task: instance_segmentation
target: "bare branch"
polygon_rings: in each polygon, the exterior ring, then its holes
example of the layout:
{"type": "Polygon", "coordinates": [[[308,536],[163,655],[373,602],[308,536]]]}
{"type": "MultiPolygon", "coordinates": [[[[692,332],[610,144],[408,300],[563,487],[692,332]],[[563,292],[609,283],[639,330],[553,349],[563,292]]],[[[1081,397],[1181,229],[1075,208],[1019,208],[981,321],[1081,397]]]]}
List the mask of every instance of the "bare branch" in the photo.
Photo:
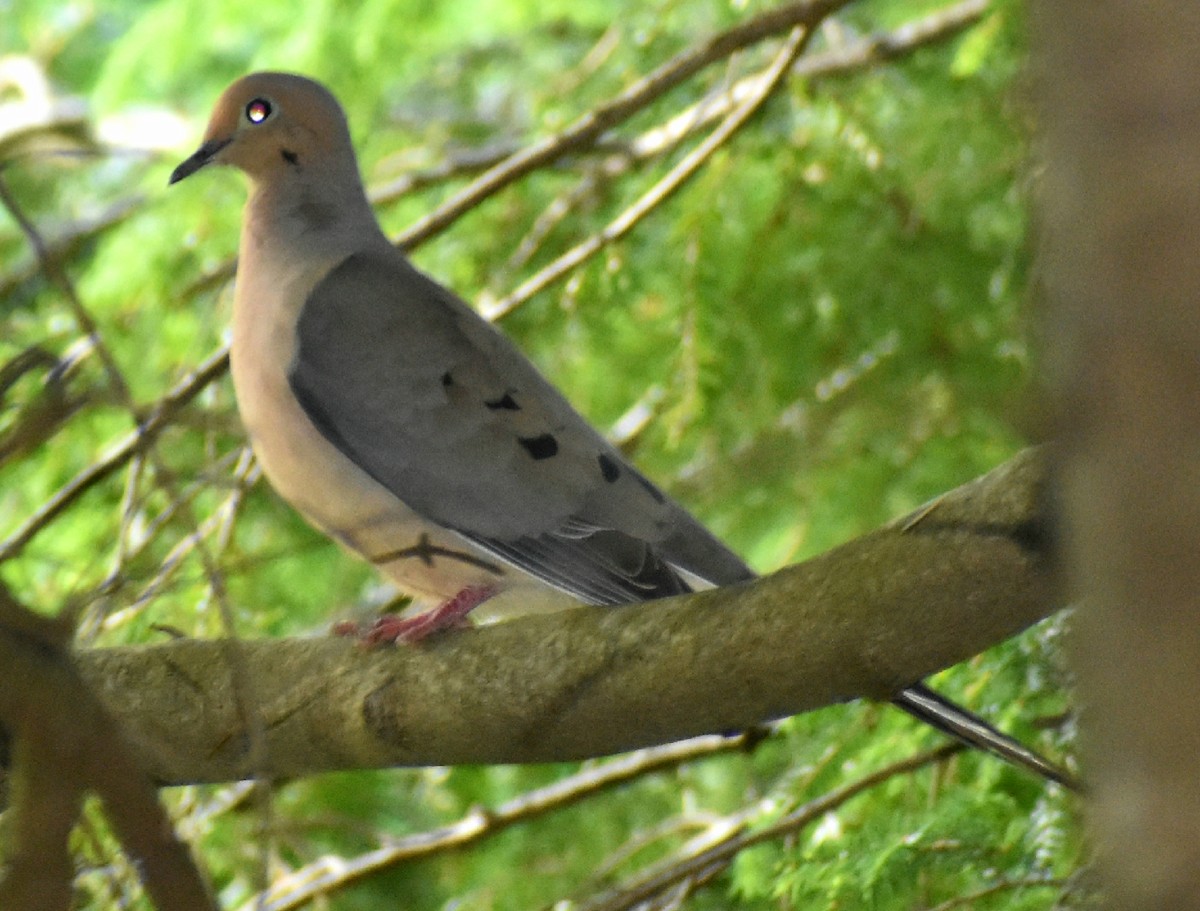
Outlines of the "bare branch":
{"type": "Polygon", "coordinates": [[[37,260],[46,276],[62,291],[79,326],[91,343],[93,350],[100,359],[109,378],[109,382],[133,417],[135,422],[139,423],[139,411],[132,397],[128,383],[115,359],[103,339],[96,322],[77,294],[72,283],[51,255],[49,247],[37,229],[12,194],[0,169],[0,201],[13,217],[35,252],[37,260]]]}
{"type": "Polygon", "coordinates": [[[1060,892],[1069,886],[1069,881],[1051,877],[1029,877],[1021,880],[1004,880],[985,888],[950,899],[933,907],[928,911],[953,911],[960,908],[977,908],[980,901],[1003,893],[1031,889],[1052,889],[1060,892]]]}
{"type": "Polygon", "coordinates": [[[771,10],[716,35],[679,55],[639,81],[611,101],[591,111],[561,133],[543,140],[518,153],[483,175],[444,204],[409,228],[397,240],[398,247],[409,249],[439,233],[482,200],[535,169],[592,144],[607,131],[624,121],[702,69],[772,35],[785,34],[798,27],[810,32],[823,19],[849,0],[800,0],[771,10]]]}
{"type": "Polygon", "coordinates": [[[608,245],[624,236],[642,219],[673,194],[727,141],[747,122],[781,83],[788,69],[810,39],[813,31],[798,28],[793,31],[772,63],[762,75],[756,91],[740,103],[715,130],[648,191],[600,232],[576,246],[523,283],[510,294],[488,307],[485,316],[493,320],[499,318],[574,269],[608,245]]]}
{"type": "Polygon", "coordinates": [[[266,894],[255,897],[243,906],[243,911],[289,911],[390,867],[471,844],[494,835],[514,825],[572,805],[641,776],[677,766],[681,763],[746,748],[752,737],[746,734],[729,736],[708,736],[645,750],[617,758],[598,767],[583,770],[547,786],[519,796],[494,808],[476,809],[453,824],[392,840],[377,849],[350,859],[325,857],[276,880],[266,894]]]}
{"type": "MultiPolygon", "coordinates": [[[[507,273],[524,264],[549,232],[582,199],[641,162],[661,156],[720,117],[733,118],[743,106],[757,107],[780,81],[772,66],[737,81],[732,87],[684,109],[664,123],[626,142],[609,135],[598,138],[592,150],[610,152],[608,158],[589,172],[572,189],[555,200],[539,218],[497,278],[505,281],[507,273]]],[[[978,21],[988,7],[987,0],[966,0],[890,31],[857,40],[848,45],[794,61],[789,74],[812,78],[851,71],[899,56],[926,45],[948,39],[978,21]]],[[[724,136],[710,147],[698,149],[687,161],[692,167],[681,164],[603,231],[576,246],[503,297],[484,293],[478,307],[490,319],[499,319],[578,267],[628,231],[679,187],[728,136],[724,136]],[[628,218],[629,223],[616,230],[628,218]]]]}
{"type": "Polygon", "coordinates": [[[709,733],[737,731],[770,719],[861,696],[882,699],[931,673],[977,653],[1047,615],[1057,607],[1041,537],[1042,478],[1039,453],[1031,450],[977,481],[956,490],[902,523],[895,523],[823,555],[750,584],[620,608],[582,608],[444,635],[422,647],[366,651],[338,638],[237,642],[176,641],[160,646],[95,650],[79,656],[86,675],[135,738],[155,776],[167,782],[234,780],[256,773],[285,777],[336,769],[402,765],[552,761],[602,755],[709,733]],[[233,650],[266,725],[264,755],[255,759],[238,705],[239,685],[228,664],[233,650]]]}
{"type": "Polygon", "coordinates": [[[775,823],[755,831],[732,834],[713,847],[645,873],[634,882],[578,906],[578,911],[623,911],[675,888],[684,888],[690,894],[694,885],[706,881],[725,868],[739,852],[749,847],[793,834],[859,795],[899,775],[907,774],[925,766],[943,761],[963,748],[960,744],[952,743],[920,753],[882,768],[818,798],[807,802],[775,823]]]}
{"type": "Polygon", "coordinates": [[[63,487],[7,538],[0,542],[0,563],[17,557],[33,538],[91,488],[125,466],[135,455],[145,452],[160,433],[170,425],[175,416],[201,392],[226,372],[228,365],[228,348],[222,347],[212,354],[151,408],[147,409],[140,427],[117,444],[109,454],[80,473],[63,487]]]}
{"type": "Polygon", "coordinates": [[[32,911],[54,911],[68,908],[74,871],[66,841],[79,813],[84,792],[93,789],[100,795],[115,832],[133,859],[147,890],[159,908],[175,911],[214,911],[215,907],[186,848],[174,836],[169,819],[157,803],[157,793],[105,713],[78,676],[67,649],[71,627],[68,617],[46,620],[27,611],[0,589],[0,719],[14,741],[10,855],[0,867],[0,905],[32,911]]]}
{"type": "MultiPolygon", "coordinates": [[[[810,80],[853,72],[877,63],[898,58],[921,47],[949,39],[979,21],[988,7],[988,0],[964,0],[886,32],[854,40],[843,46],[804,56],[793,64],[789,75],[810,80]]],[[[604,139],[596,145],[599,150],[611,148],[633,160],[643,160],[671,148],[688,135],[703,128],[761,90],[764,73],[743,77],[727,90],[688,107],[670,118],[666,123],[645,132],[626,144],[604,139]]]]}

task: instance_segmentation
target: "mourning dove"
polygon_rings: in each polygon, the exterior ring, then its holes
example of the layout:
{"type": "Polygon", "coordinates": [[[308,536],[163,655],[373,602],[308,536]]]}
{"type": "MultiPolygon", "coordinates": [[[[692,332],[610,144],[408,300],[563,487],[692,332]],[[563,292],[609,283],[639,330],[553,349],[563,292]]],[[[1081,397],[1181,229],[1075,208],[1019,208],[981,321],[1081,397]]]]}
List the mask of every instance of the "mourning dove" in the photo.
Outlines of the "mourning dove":
{"type": "MultiPolygon", "coordinates": [[[[344,113],[331,92],[312,80],[288,73],[255,73],[233,83],[218,100],[201,145],[169,177],[172,185],[210,164],[233,166],[250,176],[251,190],[244,216],[234,303],[231,365],[239,411],[265,475],[279,494],[321,530],[376,566],[422,606],[416,617],[382,619],[367,637],[376,640],[414,640],[461,621],[478,606],[616,605],[749,580],[755,576],[743,561],[635,468],[567,402],[509,340],[451,292],[415,268],[383,235],[365,193],[344,113]]],[[[968,712],[919,684],[897,693],[895,703],[940,729],[1061,781],[1054,767],[968,712]]]]}

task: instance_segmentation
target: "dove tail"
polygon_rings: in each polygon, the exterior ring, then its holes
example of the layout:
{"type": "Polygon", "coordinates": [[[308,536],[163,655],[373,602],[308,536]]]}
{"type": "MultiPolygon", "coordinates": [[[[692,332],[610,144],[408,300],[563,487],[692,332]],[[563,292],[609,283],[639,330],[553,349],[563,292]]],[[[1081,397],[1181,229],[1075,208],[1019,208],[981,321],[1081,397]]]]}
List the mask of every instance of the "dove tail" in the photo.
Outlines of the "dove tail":
{"type": "Polygon", "coordinates": [[[1014,738],[1002,732],[980,717],[937,693],[921,682],[904,689],[892,699],[892,703],[924,723],[969,746],[988,752],[1010,763],[1076,792],[1081,791],[1081,785],[1072,775],[1027,747],[1014,738]]]}

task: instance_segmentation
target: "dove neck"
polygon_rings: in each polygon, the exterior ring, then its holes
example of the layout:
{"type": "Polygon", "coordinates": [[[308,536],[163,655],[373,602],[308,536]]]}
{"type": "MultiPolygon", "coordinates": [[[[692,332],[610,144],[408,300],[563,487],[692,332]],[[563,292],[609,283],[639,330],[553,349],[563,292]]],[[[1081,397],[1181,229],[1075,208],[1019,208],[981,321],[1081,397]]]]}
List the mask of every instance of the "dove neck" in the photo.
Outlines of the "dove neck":
{"type": "Polygon", "coordinates": [[[308,252],[319,253],[321,258],[350,253],[386,239],[378,225],[356,168],[346,173],[326,172],[318,182],[302,172],[280,175],[274,180],[256,184],[248,201],[244,226],[243,246],[250,244],[265,252],[265,248],[280,248],[273,252],[304,256],[308,252]]]}

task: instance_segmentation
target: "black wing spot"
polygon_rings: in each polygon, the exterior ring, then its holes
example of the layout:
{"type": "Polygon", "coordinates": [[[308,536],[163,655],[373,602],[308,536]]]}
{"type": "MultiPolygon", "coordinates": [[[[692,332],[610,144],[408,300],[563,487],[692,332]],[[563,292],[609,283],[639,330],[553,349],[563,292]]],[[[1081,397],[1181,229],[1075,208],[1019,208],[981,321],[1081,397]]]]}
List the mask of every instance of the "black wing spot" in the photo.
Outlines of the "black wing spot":
{"type": "Polygon", "coordinates": [[[295,166],[299,164],[299,157],[297,153],[293,151],[285,149],[281,149],[281,155],[284,161],[291,165],[295,166]]]}
{"type": "Polygon", "coordinates": [[[616,482],[621,474],[620,466],[607,454],[601,453],[598,457],[600,469],[605,481],[612,483],[616,482]]]}
{"type": "Polygon", "coordinates": [[[442,375],[441,380],[443,387],[449,387],[454,385],[454,381],[450,372],[448,371],[442,375]]]}
{"type": "Polygon", "coordinates": [[[637,474],[637,480],[656,502],[660,504],[665,503],[666,499],[664,494],[658,488],[645,478],[637,474]]]}
{"type": "Polygon", "coordinates": [[[534,437],[518,437],[518,441],[527,451],[534,460],[541,460],[555,456],[558,451],[558,442],[552,434],[547,433],[534,437]]]}
{"type": "Polygon", "coordinates": [[[510,392],[506,391],[501,397],[489,401],[485,400],[486,407],[492,410],[502,410],[519,411],[521,408],[512,396],[510,392]]]}

